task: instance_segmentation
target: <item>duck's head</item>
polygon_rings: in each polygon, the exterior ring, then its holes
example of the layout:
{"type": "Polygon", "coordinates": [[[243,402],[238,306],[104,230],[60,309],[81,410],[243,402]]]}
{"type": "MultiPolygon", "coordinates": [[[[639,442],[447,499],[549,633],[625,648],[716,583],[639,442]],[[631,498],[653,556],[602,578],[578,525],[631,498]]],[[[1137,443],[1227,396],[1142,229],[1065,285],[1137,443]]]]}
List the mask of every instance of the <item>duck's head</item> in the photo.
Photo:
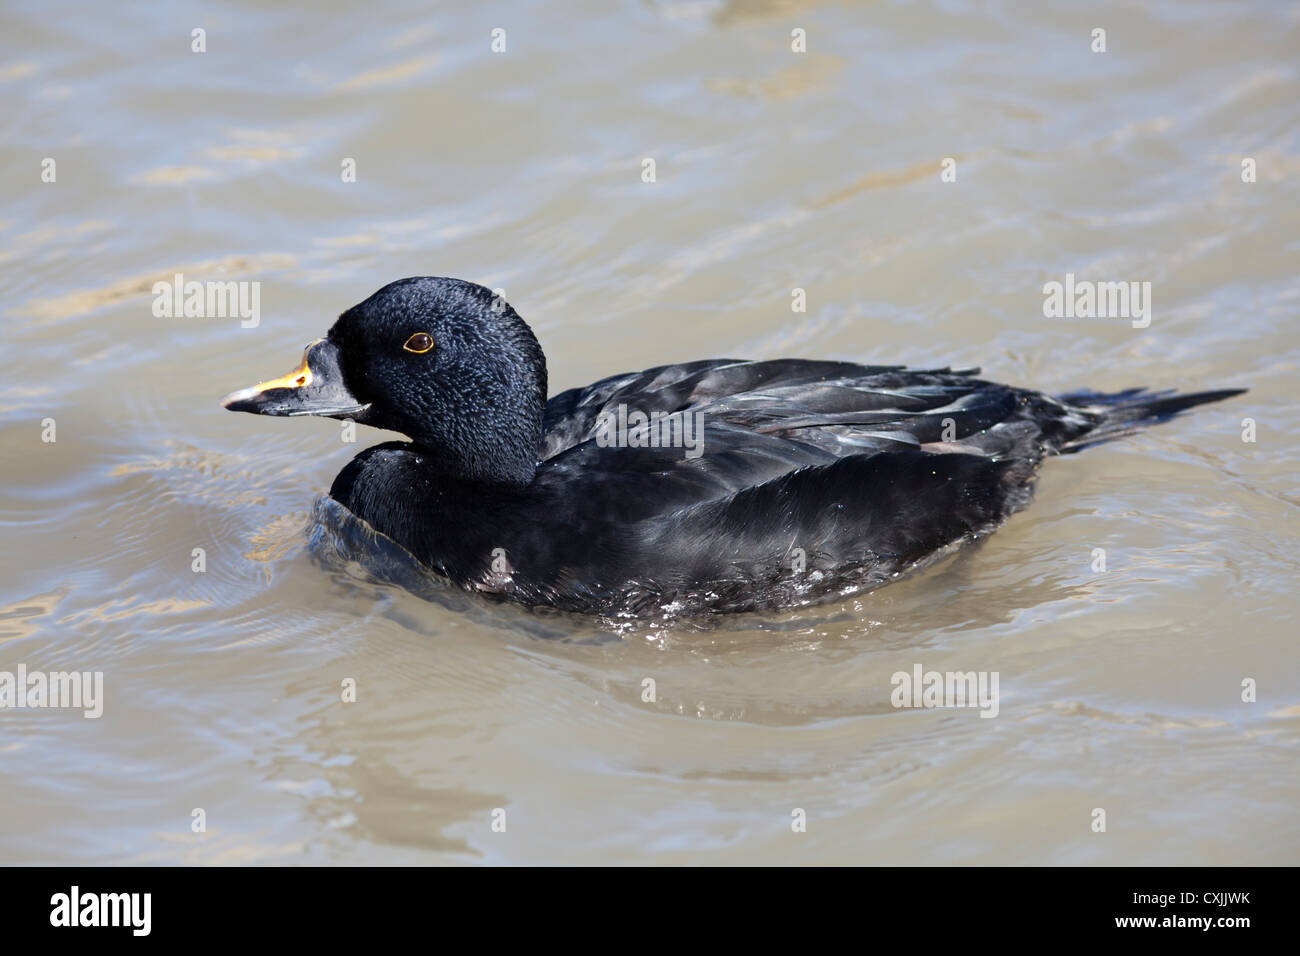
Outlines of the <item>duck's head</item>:
{"type": "Polygon", "coordinates": [[[347,419],[402,433],[429,452],[430,461],[451,476],[494,483],[523,484],[533,479],[540,444],[547,385],[545,358],[531,330],[511,307],[487,288],[456,279],[423,277],[394,281],[342,314],[324,338],[307,345],[301,367],[285,376],[231,393],[222,400],[227,409],[277,416],[316,415],[347,419]]]}

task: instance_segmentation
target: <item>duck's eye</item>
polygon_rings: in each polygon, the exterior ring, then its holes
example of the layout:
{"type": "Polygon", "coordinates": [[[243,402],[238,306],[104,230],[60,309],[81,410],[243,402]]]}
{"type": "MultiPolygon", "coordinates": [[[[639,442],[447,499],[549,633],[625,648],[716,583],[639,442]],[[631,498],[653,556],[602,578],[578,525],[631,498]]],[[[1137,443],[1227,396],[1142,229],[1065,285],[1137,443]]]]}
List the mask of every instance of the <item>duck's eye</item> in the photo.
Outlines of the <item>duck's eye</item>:
{"type": "Polygon", "coordinates": [[[422,354],[431,350],[434,345],[434,340],[428,333],[420,332],[412,335],[406,342],[403,347],[407,351],[418,354],[422,354]]]}

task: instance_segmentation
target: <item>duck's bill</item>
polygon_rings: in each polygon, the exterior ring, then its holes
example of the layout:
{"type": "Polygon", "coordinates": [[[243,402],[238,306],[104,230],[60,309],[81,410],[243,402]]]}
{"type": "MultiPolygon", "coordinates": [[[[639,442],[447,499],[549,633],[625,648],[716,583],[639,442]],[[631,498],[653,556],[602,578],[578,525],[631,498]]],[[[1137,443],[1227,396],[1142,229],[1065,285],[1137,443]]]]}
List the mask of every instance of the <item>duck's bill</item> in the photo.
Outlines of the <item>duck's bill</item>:
{"type": "Polygon", "coordinates": [[[306,346],[301,366],[284,376],[230,393],[221,402],[229,410],[276,416],[297,416],[308,415],[342,417],[352,417],[367,411],[369,404],[359,402],[345,386],[340,368],[338,347],[327,339],[320,339],[306,346]]]}

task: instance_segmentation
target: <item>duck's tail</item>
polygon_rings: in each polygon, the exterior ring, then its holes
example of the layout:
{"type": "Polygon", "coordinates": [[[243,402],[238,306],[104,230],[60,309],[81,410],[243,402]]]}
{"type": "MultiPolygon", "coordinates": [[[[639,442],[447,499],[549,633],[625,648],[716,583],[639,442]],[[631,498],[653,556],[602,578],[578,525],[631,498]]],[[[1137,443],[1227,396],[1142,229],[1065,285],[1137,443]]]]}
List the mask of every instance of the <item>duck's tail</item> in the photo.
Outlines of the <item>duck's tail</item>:
{"type": "Polygon", "coordinates": [[[1062,444],[1059,450],[1063,454],[1077,451],[1095,444],[1131,435],[1151,425],[1161,423],[1192,407],[1229,398],[1247,392],[1245,388],[1227,389],[1180,394],[1173,391],[1149,392],[1144,388],[1133,388],[1114,393],[1083,391],[1059,396],[1059,400],[1097,418],[1097,424],[1085,433],[1062,444]]]}

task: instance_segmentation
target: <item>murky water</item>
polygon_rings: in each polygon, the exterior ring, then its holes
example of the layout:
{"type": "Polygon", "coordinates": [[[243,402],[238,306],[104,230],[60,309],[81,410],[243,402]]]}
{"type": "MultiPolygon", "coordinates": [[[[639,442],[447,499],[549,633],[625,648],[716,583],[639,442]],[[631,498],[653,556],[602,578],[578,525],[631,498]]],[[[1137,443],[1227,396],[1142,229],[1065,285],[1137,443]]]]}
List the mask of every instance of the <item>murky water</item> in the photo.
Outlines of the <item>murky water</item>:
{"type": "Polygon", "coordinates": [[[0,862],[1298,863],[1300,659],[1296,652],[1296,317],[1300,310],[1300,9],[1293,4],[855,4],[707,2],[524,5],[458,11],[415,4],[271,12],[259,4],[7,4],[1,15],[0,400],[0,669],[103,671],[103,717],[52,709],[0,709],[0,862]],[[313,519],[319,496],[358,448],[393,437],[363,428],[349,445],[333,420],[265,420],[220,409],[225,391],[283,372],[340,311],[395,277],[451,274],[503,289],[546,347],[554,391],[650,364],[722,355],[981,365],[989,377],[1044,389],[1250,386],[1250,393],[1138,436],[1045,465],[1036,503],[988,540],[888,589],[839,604],[717,623],[609,630],[444,592],[417,595],[327,558],[336,534],[313,519]],[[1069,273],[1098,281],[1151,281],[1152,321],[1044,318],[1042,286],[1069,273]],[[998,672],[1000,711],[893,709],[891,674],[914,669],[998,672]],[[155,317],[152,284],[174,277],[260,281],[261,320],[155,317]]]}

